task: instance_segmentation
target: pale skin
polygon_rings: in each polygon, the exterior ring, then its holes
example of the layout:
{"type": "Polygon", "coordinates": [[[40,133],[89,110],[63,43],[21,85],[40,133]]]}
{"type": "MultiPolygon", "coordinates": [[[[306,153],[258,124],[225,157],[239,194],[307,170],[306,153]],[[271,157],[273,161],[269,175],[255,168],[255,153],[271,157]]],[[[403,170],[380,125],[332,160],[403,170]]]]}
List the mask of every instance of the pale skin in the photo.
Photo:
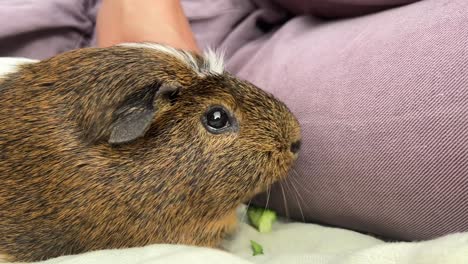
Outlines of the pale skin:
{"type": "Polygon", "coordinates": [[[103,0],[102,4],[97,16],[97,45],[100,47],[106,47],[117,44],[127,42],[155,42],[169,45],[178,48],[199,52],[195,38],[191,30],[188,20],[183,11],[180,1],[176,0],[103,0]]]}

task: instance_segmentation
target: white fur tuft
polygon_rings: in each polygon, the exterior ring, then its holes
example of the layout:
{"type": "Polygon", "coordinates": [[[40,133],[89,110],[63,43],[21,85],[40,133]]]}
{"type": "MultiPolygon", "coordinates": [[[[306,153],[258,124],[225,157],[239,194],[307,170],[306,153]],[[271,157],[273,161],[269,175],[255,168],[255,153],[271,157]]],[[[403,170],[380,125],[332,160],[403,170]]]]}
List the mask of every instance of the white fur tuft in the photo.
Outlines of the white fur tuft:
{"type": "Polygon", "coordinates": [[[30,59],[18,57],[0,57],[0,78],[5,75],[11,73],[15,72],[18,70],[18,66],[29,63],[35,63],[39,61],[37,60],[30,59]]]}
{"type": "Polygon", "coordinates": [[[224,51],[219,51],[217,52],[209,48],[204,52],[205,63],[206,63],[205,67],[212,73],[221,74],[224,72],[224,51]]]}
{"type": "Polygon", "coordinates": [[[208,74],[222,74],[224,71],[224,62],[223,58],[224,52],[217,53],[211,49],[207,49],[204,53],[203,57],[204,61],[203,65],[199,65],[197,61],[193,55],[189,52],[180,50],[166,45],[161,44],[149,43],[124,43],[118,45],[121,46],[137,48],[142,48],[153,49],[173,56],[181,61],[185,63],[189,66],[200,75],[204,76],[208,74]]]}

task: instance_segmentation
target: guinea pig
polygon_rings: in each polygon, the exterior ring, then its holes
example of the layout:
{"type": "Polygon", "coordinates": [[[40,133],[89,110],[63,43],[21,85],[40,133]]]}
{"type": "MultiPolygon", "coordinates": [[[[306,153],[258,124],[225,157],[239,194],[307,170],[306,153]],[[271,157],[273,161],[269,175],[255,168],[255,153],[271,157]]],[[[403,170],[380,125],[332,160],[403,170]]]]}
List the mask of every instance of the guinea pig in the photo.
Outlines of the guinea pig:
{"type": "Polygon", "coordinates": [[[128,43],[105,48],[86,48],[69,51],[41,61],[24,61],[0,78],[0,255],[7,261],[29,262],[97,250],[136,247],[160,243],[216,247],[236,229],[236,208],[275,182],[286,177],[298,154],[301,136],[299,123],[288,107],[273,96],[250,83],[225,71],[222,57],[210,50],[201,55],[155,43],[128,43]]]}

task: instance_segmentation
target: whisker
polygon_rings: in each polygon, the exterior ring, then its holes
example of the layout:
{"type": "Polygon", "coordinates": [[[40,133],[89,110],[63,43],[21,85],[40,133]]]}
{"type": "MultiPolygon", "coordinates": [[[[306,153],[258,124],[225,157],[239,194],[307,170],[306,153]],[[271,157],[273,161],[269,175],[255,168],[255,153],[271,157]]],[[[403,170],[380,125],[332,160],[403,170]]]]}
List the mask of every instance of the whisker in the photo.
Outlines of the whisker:
{"type": "Polygon", "coordinates": [[[291,177],[287,177],[290,179],[294,180],[298,186],[299,186],[305,191],[309,194],[313,194],[313,192],[307,188],[306,189],[305,184],[301,184],[301,182],[299,182],[300,174],[294,169],[292,169],[292,173],[293,171],[298,178],[294,177],[295,176],[291,177]]]}
{"type": "MultiPolygon", "coordinates": [[[[290,181],[292,188],[293,186],[294,192],[292,193],[294,193],[299,209],[301,214],[302,220],[305,224],[305,218],[302,207],[301,202],[301,200],[303,204],[304,202],[304,201],[297,189],[292,181],[290,181]]],[[[287,184],[287,181],[286,182],[287,184]]]]}
{"type": "Polygon", "coordinates": [[[271,187],[269,186],[267,190],[267,199],[266,204],[264,209],[266,210],[268,207],[270,197],[271,187]]]}
{"type": "Polygon", "coordinates": [[[300,177],[300,175],[295,168],[291,168],[293,169],[290,171],[294,172],[297,177],[300,177]]]}
{"type": "Polygon", "coordinates": [[[284,206],[285,212],[287,218],[290,219],[289,211],[287,206],[286,197],[283,185],[282,186],[282,182],[279,182],[280,184],[281,189],[283,197],[284,206]]]}
{"type": "Polygon", "coordinates": [[[241,222],[242,224],[245,220],[246,215],[247,217],[247,212],[252,200],[253,199],[250,199],[246,207],[245,208],[243,215],[241,218],[241,222]]]}
{"type": "MultiPolygon", "coordinates": [[[[297,192],[297,193],[300,197],[301,198],[303,203],[305,203],[305,202],[302,196],[296,187],[296,185],[294,185],[294,181],[297,185],[301,186],[301,184],[298,180],[293,177],[291,177],[287,178],[292,180],[291,183],[294,188],[297,192]]],[[[304,190],[308,191],[305,189],[304,189],[304,190]]]]}

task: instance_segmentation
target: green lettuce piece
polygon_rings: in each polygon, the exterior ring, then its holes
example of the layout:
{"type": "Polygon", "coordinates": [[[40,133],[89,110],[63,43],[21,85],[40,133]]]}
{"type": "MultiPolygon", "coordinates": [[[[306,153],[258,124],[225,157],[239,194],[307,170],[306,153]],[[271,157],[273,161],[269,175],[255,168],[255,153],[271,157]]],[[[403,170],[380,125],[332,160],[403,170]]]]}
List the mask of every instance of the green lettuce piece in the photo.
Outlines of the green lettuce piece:
{"type": "Polygon", "coordinates": [[[277,217],[276,213],[272,210],[254,207],[249,207],[247,213],[250,222],[252,226],[254,226],[261,233],[266,233],[271,232],[273,223],[276,221],[277,217]]]}
{"type": "Polygon", "coordinates": [[[259,255],[263,255],[264,254],[263,251],[263,247],[259,244],[256,242],[252,240],[250,240],[251,245],[253,252],[253,256],[259,255]]]}

